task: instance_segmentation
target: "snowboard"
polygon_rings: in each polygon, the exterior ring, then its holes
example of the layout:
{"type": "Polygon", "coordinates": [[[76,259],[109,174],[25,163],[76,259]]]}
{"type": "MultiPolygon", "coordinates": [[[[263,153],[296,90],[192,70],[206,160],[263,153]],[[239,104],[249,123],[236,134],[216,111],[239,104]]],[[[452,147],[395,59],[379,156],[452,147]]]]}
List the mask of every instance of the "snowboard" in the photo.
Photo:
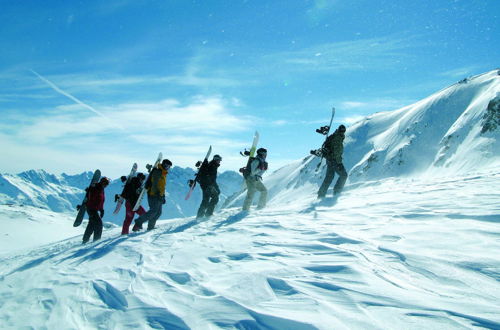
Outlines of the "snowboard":
{"type": "Polygon", "coordinates": [[[259,139],[259,133],[256,131],[255,131],[253,140],[252,145],[249,152],[249,157],[254,157],[256,152],[257,146],[259,139]]]}
{"type": "MultiPolygon", "coordinates": [[[[185,198],[185,200],[188,200],[190,197],[196,185],[197,180],[199,172],[200,169],[202,165],[201,164],[199,169],[198,167],[198,171],[196,174],[194,179],[190,185],[190,188],[185,198]]],[[[206,159],[208,162],[208,158],[209,158],[212,151],[212,146],[210,146],[202,164],[206,159]]]]}
{"type": "Polygon", "coordinates": [[[162,160],[162,153],[160,152],[153,166],[151,167],[145,166],[148,170],[148,174],[142,185],[141,191],[138,198],[136,204],[134,205],[133,212],[137,211],[141,205],[142,203],[142,199],[143,199],[147,189],[145,185],[149,178],[153,169],[157,167],[162,160]]]}
{"type": "Polygon", "coordinates": [[[131,170],[129,175],[128,176],[124,186],[121,193],[118,197],[119,197],[114,211],[113,214],[118,214],[124,201],[124,197],[123,196],[125,191],[125,187],[130,181],[135,174],[137,170],[137,163],[134,163],[131,170]]]}
{"type": "MultiPolygon", "coordinates": [[[[332,112],[331,116],[330,123],[328,126],[324,126],[318,129],[316,129],[316,132],[320,134],[325,135],[325,142],[328,137],[331,127],[335,113],[335,107],[332,107],[332,112]]],[[[323,159],[323,155],[322,148],[318,149],[309,151],[312,155],[320,157],[320,161],[316,168],[317,172],[320,167],[323,159]]]]}
{"type": "Polygon", "coordinates": [[[81,204],[82,205],[77,206],[78,213],[73,225],[73,227],[77,227],[82,223],[87,207],[86,209],[86,205],[88,198],[88,194],[87,192],[89,188],[98,182],[101,176],[101,172],[98,168],[94,173],[90,183],[86,190],[85,196],[81,204]]]}
{"type": "Polygon", "coordinates": [[[240,151],[240,155],[244,157],[254,157],[257,145],[259,138],[259,133],[256,131],[254,135],[253,142],[251,147],[250,150],[246,150],[246,147],[245,149],[242,153],[242,151],[240,151]]]}

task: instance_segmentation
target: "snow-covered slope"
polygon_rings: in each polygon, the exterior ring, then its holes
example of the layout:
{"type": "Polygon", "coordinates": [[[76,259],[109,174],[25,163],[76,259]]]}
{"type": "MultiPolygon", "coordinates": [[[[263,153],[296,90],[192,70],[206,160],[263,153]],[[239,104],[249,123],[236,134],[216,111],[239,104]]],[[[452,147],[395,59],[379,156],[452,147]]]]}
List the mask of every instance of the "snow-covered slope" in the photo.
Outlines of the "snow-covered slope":
{"type": "MultiPolygon", "coordinates": [[[[9,174],[0,174],[0,205],[24,205],[33,206],[59,212],[75,213],[75,207],[82,202],[84,191],[92,176],[92,172],[88,172],[77,175],[71,175],[63,174],[59,176],[47,173],[43,170],[32,170],[15,175],[9,174]]],[[[167,184],[167,196],[168,202],[164,205],[163,218],[171,218],[194,215],[201,201],[201,190],[197,187],[189,201],[184,201],[188,188],[186,182],[194,177],[194,171],[189,168],[174,167],[169,174],[167,184]]],[[[114,198],[115,194],[121,193],[123,185],[117,177],[106,190],[105,215],[105,221],[121,224],[124,218],[124,207],[117,216],[112,214],[115,207],[114,198]]],[[[238,173],[231,171],[225,171],[218,176],[218,182],[222,191],[220,198],[222,202],[241,188],[242,177],[238,173]]]]}
{"type": "MultiPolygon", "coordinates": [[[[0,322],[2,328],[95,329],[363,329],[443,329],[500,328],[500,240],[500,193],[489,188],[500,185],[500,174],[493,174],[428,180],[386,179],[373,184],[364,184],[345,192],[334,206],[329,200],[313,210],[309,209],[312,197],[297,195],[295,204],[272,204],[268,208],[245,217],[233,209],[225,210],[204,223],[188,218],[159,221],[157,230],[120,237],[120,228],[106,228],[101,242],[82,245],[80,235],[25,251],[12,251],[0,257],[0,322]]],[[[51,227],[20,217],[14,220],[21,221],[41,236],[55,236],[51,227]]],[[[5,221],[14,221],[0,216],[2,228],[7,228],[5,221]]],[[[72,222],[60,218],[60,223],[70,227],[72,222]]],[[[35,209],[30,209],[30,218],[39,216],[35,209]]],[[[21,240],[22,231],[16,237],[21,240]]]]}
{"type": "Polygon", "coordinates": [[[463,80],[414,104],[395,111],[374,114],[349,127],[345,145],[345,166],[350,169],[350,181],[355,182],[393,176],[410,175],[428,171],[451,174],[465,173],[491,167],[498,167],[500,162],[500,128],[494,128],[491,123],[500,123],[500,112],[497,107],[500,102],[500,70],[496,70],[463,80]]]}

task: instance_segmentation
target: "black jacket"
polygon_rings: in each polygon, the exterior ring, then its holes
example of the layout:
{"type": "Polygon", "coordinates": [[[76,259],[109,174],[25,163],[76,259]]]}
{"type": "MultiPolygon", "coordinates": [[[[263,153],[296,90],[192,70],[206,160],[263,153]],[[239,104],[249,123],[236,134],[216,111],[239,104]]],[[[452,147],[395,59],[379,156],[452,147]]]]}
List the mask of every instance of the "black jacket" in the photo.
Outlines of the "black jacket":
{"type": "Polygon", "coordinates": [[[138,199],[141,189],[141,183],[139,178],[138,177],[134,177],[125,185],[124,190],[123,197],[130,203],[132,207],[134,207],[138,199]]]}
{"type": "Polygon", "coordinates": [[[200,184],[202,186],[207,186],[216,184],[217,170],[220,165],[215,161],[213,160],[209,162],[205,159],[199,170],[197,180],[200,184]]]}

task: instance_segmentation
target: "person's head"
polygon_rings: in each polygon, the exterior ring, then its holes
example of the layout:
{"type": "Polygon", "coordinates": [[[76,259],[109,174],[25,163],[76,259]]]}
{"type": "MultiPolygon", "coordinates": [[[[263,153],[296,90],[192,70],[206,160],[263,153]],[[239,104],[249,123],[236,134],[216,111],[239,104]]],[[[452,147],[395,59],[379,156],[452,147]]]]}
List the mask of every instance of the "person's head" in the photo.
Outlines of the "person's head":
{"type": "Polygon", "coordinates": [[[162,163],[161,164],[162,166],[165,170],[170,168],[172,166],[172,162],[171,161],[167,159],[163,159],[162,163]]]}
{"type": "Polygon", "coordinates": [[[127,181],[127,176],[121,176],[120,179],[121,182],[124,183],[127,181]]]}
{"type": "Polygon", "coordinates": [[[141,172],[137,173],[137,178],[142,182],[144,179],[145,181],[146,176],[141,172]]]}
{"type": "Polygon", "coordinates": [[[216,163],[220,163],[222,161],[222,157],[219,155],[217,154],[213,156],[213,161],[218,162],[216,163]]]}
{"type": "Polygon", "coordinates": [[[107,187],[109,185],[110,181],[110,179],[106,177],[101,177],[100,181],[99,182],[103,187],[107,187]]]}
{"type": "Polygon", "coordinates": [[[266,158],[267,154],[267,150],[264,148],[259,148],[257,151],[257,155],[263,158],[266,158]]]}
{"type": "Polygon", "coordinates": [[[345,134],[346,130],[346,127],[345,126],[341,124],[340,126],[339,124],[338,130],[340,133],[345,134]]]}

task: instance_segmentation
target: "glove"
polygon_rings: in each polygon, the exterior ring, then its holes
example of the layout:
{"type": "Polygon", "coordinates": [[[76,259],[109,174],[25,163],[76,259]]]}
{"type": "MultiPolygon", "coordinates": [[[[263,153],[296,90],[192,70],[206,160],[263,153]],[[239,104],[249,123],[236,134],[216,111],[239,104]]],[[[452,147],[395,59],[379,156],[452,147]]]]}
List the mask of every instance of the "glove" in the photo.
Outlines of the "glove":
{"type": "Polygon", "coordinates": [[[99,211],[101,219],[103,218],[104,214],[104,209],[103,209],[99,210],[99,211]]]}
{"type": "Polygon", "coordinates": [[[81,207],[81,205],[77,205],[76,208],[77,211],[79,211],[81,207]]]}
{"type": "Polygon", "coordinates": [[[162,204],[165,204],[166,203],[166,199],[165,196],[162,196],[162,204]]]}

